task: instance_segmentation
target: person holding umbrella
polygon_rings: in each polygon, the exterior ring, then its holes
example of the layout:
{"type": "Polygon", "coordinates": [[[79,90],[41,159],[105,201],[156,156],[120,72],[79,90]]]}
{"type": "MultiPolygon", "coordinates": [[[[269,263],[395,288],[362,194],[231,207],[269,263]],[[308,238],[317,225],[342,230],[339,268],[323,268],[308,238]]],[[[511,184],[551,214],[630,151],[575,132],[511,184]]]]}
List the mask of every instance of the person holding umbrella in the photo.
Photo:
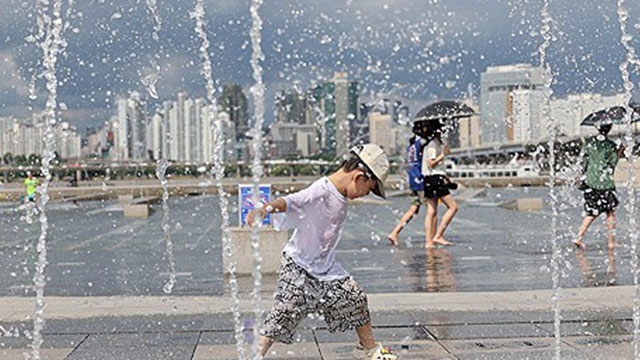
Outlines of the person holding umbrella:
{"type": "Polygon", "coordinates": [[[427,143],[424,148],[422,162],[422,170],[424,186],[424,195],[427,208],[425,220],[425,248],[432,248],[438,245],[449,246],[453,244],[444,238],[444,233],[458,210],[458,205],[449,189],[455,186],[446,175],[443,162],[450,151],[449,145],[443,141],[443,136],[453,120],[472,116],[474,112],[469,106],[453,101],[439,101],[424,108],[416,115],[413,132],[425,138],[427,143]],[[439,199],[445,204],[447,208],[436,231],[437,218],[437,207],[439,199]]]}
{"type": "Polygon", "coordinates": [[[424,195],[426,200],[427,208],[425,222],[426,248],[432,248],[438,245],[450,246],[453,244],[444,239],[444,233],[458,210],[458,206],[453,196],[449,190],[450,182],[447,177],[444,169],[443,162],[446,157],[450,152],[449,144],[443,142],[442,138],[443,130],[435,130],[424,149],[423,160],[424,195]],[[439,199],[446,205],[447,209],[441,219],[438,227],[434,235],[434,231],[437,221],[437,208],[439,199]]]}
{"type": "Polygon", "coordinates": [[[591,224],[600,214],[605,213],[608,233],[608,247],[612,250],[615,246],[615,228],[616,224],[615,211],[618,203],[613,175],[619,158],[623,155],[624,147],[607,138],[614,121],[624,118],[626,111],[624,107],[618,106],[590,114],[581,124],[595,126],[599,133],[597,136],[589,138],[585,143],[581,151],[582,161],[582,172],[580,189],[584,192],[584,217],[574,244],[579,249],[586,249],[583,241],[584,235],[591,224]]]}

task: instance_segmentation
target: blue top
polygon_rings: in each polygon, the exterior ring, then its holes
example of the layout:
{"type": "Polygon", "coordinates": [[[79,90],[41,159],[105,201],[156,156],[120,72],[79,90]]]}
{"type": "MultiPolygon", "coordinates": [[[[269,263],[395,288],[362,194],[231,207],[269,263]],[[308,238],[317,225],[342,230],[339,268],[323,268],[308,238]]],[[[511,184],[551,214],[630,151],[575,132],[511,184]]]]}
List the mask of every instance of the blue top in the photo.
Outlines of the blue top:
{"type": "Polygon", "coordinates": [[[415,140],[412,145],[411,142],[407,148],[408,172],[409,181],[410,189],[413,190],[420,191],[424,190],[422,171],[422,149],[424,145],[424,141],[420,136],[415,136],[415,140]]]}

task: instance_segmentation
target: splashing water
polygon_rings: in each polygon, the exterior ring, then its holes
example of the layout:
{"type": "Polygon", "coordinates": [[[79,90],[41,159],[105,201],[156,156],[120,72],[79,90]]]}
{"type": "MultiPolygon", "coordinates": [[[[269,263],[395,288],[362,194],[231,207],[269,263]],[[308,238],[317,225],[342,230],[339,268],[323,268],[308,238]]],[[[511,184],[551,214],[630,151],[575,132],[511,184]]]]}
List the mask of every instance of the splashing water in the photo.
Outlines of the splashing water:
{"type": "Polygon", "coordinates": [[[162,204],[163,212],[162,227],[164,235],[166,247],[166,255],[169,261],[170,272],[169,279],[162,289],[165,293],[170,294],[176,282],[176,277],[175,260],[173,250],[173,244],[171,238],[169,220],[170,210],[168,204],[169,195],[168,182],[166,175],[166,171],[169,165],[166,156],[166,149],[168,149],[168,132],[166,116],[162,116],[162,156],[157,165],[156,174],[162,186],[162,204]]]}
{"type": "MultiPolygon", "coordinates": [[[[37,29],[38,29],[37,33],[27,36],[26,41],[29,43],[37,43],[43,41],[46,34],[46,29],[44,13],[44,7],[46,2],[37,0],[36,3],[35,13],[37,14],[37,18],[36,18],[38,26],[37,29]]],[[[37,98],[36,82],[38,77],[38,74],[36,68],[38,67],[34,67],[34,70],[31,76],[28,87],[29,97],[30,100],[36,100],[37,98]]]]}
{"type": "Polygon", "coordinates": [[[142,82],[146,89],[148,93],[152,98],[157,99],[159,98],[156,87],[157,82],[161,79],[160,74],[159,76],[160,71],[160,67],[155,60],[152,59],[150,62],[151,64],[151,71],[142,78],[142,82]]]}
{"type": "Polygon", "coordinates": [[[36,295],[36,303],[34,315],[34,327],[30,358],[34,360],[41,360],[40,349],[43,341],[41,333],[44,327],[44,289],[47,283],[44,274],[47,263],[47,252],[46,245],[48,226],[46,207],[49,200],[48,190],[51,182],[50,164],[55,158],[54,152],[56,143],[55,134],[57,99],[57,91],[56,64],[58,54],[64,51],[66,44],[62,36],[63,29],[62,12],[62,0],[57,0],[52,6],[53,19],[46,13],[49,5],[47,0],[38,1],[38,24],[40,31],[46,34],[42,39],[40,45],[43,55],[44,76],[49,94],[46,102],[45,111],[44,147],[41,168],[44,180],[41,186],[38,190],[40,195],[38,206],[40,212],[41,231],[36,248],[38,255],[36,266],[36,271],[33,278],[36,295]]]}
{"type": "MultiPolygon", "coordinates": [[[[168,205],[169,193],[169,189],[168,180],[166,174],[169,164],[166,155],[168,147],[168,137],[169,131],[167,121],[167,114],[162,115],[161,132],[161,147],[162,155],[156,166],[156,175],[160,182],[162,189],[162,205],[163,211],[162,226],[165,242],[165,250],[166,256],[169,262],[169,278],[163,287],[163,291],[167,294],[171,293],[176,282],[176,268],[173,243],[171,237],[169,220],[170,218],[170,210],[168,205]]],[[[151,68],[150,72],[142,78],[142,82],[151,98],[158,99],[156,84],[160,78],[160,67],[157,62],[151,59],[151,68]]],[[[154,27],[153,38],[157,43],[159,40],[158,32],[161,30],[161,22],[155,0],[146,0],[147,7],[154,19],[154,27]]]]}
{"type": "MultiPolygon", "coordinates": [[[[263,174],[263,171],[260,159],[262,140],[262,126],[264,114],[264,96],[265,88],[262,79],[262,67],[259,61],[264,60],[264,55],[261,49],[261,31],[263,23],[259,13],[259,9],[263,2],[262,0],[251,0],[250,12],[252,21],[250,33],[252,48],[252,53],[250,62],[253,72],[253,77],[256,83],[250,88],[254,101],[255,121],[253,129],[253,137],[251,143],[253,159],[251,168],[253,177],[253,203],[258,204],[260,200],[259,197],[258,184],[263,174]]],[[[254,226],[251,236],[251,244],[254,254],[254,265],[253,270],[254,286],[252,300],[255,318],[254,333],[254,342],[251,353],[253,359],[257,354],[257,358],[262,358],[259,354],[260,350],[260,332],[260,327],[262,319],[261,296],[261,266],[262,260],[260,252],[258,226],[254,226]]]]}
{"type": "MultiPolygon", "coordinates": [[[[636,171],[636,161],[635,157],[632,153],[634,142],[633,138],[632,109],[627,109],[624,122],[626,129],[624,137],[625,151],[625,158],[628,159],[628,178],[624,186],[627,187],[629,200],[625,207],[629,215],[629,234],[631,253],[631,270],[633,278],[634,289],[633,308],[633,347],[634,359],[640,359],[640,291],[638,261],[638,224],[635,216],[632,215],[636,213],[636,194],[635,189],[636,171]]],[[[629,102],[634,85],[630,79],[630,74],[628,68],[630,64],[634,64],[637,72],[638,66],[638,59],[634,49],[631,44],[632,36],[626,32],[626,23],[629,13],[625,6],[625,0],[618,0],[617,6],[618,20],[620,25],[621,35],[620,41],[626,52],[625,58],[619,67],[624,85],[625,95],[625,106],[629,102]]]]}
{"type": "Polygon", "coordinates": [[[28,201],[22,203],[22,204],[18,206],[18,211],[24,211],[24,216],[20,216],[20,221],[23,221],[28,224],[32,224],[34,219],[39,213],[37,206],[32,202],[28,201]]]}
{"type": "Polygon", "coordinates": [[[158,34],[161,29],[162,22],[159,13],[156,2],[156,0],[146,0],[146,4],[149,11],[152,15],[154,19],[154,31],[152,37],[156,40],[160,39],[159,38],[158,34]]]}
{"type": "Polygon", "coordinates": [[[195,8],[191,15],[195,20],[196,24],[195,29],[196,34],[202,41],[200,48],[200,56],[202,60],[202,66],[201,73],[206,81],[207,98],[211,105],[211,111],[208,112],[209,117],[206,121],[213,122],[215,126],[212,127],[214,148],[213,155],[213,159],[214,165],[212,171],[212,175],[216,182],[222,220],[222,239],[224,251],[224,255],[228,261],[229,284],[232,302],[230,308],[233,313],[235,336],[238,355],[240,360],[244,360],[246,356],[244,349],[244,338],[242,332],[242,327],[239,309],[238,289],[238,285],[235,273],[236,265],[232,258],[232,246],[229,229],[228,196],[223,187],[222,182],[224,176],[222,122],[218,117],[217,101],[214,95],[215,90],[214,83],[212,76],[212,67],[208,50],[210,44],[206,35],[205,28],[205,13],[203,0],[196,0],[195,8]]]}
{"type": "Polygon", "coordinates": [[[557,229],[558,207],[558,198],[555,187],[556,173],[555,142],[557,138],[557,130],[555,122],[551,115],[551,103],[552,90],[551,86],[553,79],[552,71],[546,60],[546,52],[550,45],[552,40],[551,28],[553,20],[549,11],[549,1],[545,0],[541,11],[542,23],[540,34],[543,39],[543,43],[539,46],[538,50],[540,61],[540,65],[544,70],[544,94],[543,117],[547,122],[547,130],[549,134],[548,148],[549,154],[548,160],[549,166],[549,190],[551,201],[552,216],[551,219],[551,245],[552,253],[551,260],[553,295],[554,327],[555,347],[555,360],[561,360],[561,336],[560,332],[561,316],[560,301],[561,303],[560,284],[560,265],[561,251],[558,242],[557,229]]]}

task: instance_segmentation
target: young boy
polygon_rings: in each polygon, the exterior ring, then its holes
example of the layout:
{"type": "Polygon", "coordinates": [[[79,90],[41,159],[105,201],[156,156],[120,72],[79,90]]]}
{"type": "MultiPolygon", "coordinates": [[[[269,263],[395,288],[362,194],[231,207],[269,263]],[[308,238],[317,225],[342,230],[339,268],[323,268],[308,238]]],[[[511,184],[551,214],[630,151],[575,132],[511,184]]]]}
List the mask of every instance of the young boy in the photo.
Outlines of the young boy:
{"type": "Polygon", "coordinates": [[[248,214],[246,223],[250,226],[260,222],[270,212],[285,212],[282,227],[296,229],[284,249],[282,263],[279,273],[278,288],[272,310],[267,316],[262,329],[261,353],[264,357],[275,340],[291,344],[296,327],[310,313],[318,312],[322,314],[331,332],[355,329],[359,340],[356,350],[361,359],[390,360],[398,359],[389,349],[374,341],[366,296],[358,284],[340,264],[335,261],[335,250],[340,240],[347,213],[347,200],[366,196],[371,191],[384,199],[384,182],[388,174],[389,163],[385,154],[379,146],[371,144],[354,146],[349,157],[337,172],[316,181],[304,190],[270,202],[248,214]]]}

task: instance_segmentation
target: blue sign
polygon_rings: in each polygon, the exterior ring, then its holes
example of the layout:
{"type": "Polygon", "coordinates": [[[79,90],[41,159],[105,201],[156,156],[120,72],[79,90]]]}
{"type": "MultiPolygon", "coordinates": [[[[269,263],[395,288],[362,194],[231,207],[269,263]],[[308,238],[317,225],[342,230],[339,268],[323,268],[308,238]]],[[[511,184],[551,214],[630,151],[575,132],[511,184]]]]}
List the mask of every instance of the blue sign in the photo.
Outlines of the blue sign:
{"type": "MultiPolygon", "coordinates": [[[[244,227],[247,214],[256,207],[253,201],[253,185],[239,185],[239,224],[244,227]]],[[[259,197],[259,207],[267,203],[271,200],[271,189],[270,185],[263,185],[258,185],[259,197]]],[[[263,225],[267,225],[271,224],[271,214],[268,214],[262,222],[263,225]]]]}

